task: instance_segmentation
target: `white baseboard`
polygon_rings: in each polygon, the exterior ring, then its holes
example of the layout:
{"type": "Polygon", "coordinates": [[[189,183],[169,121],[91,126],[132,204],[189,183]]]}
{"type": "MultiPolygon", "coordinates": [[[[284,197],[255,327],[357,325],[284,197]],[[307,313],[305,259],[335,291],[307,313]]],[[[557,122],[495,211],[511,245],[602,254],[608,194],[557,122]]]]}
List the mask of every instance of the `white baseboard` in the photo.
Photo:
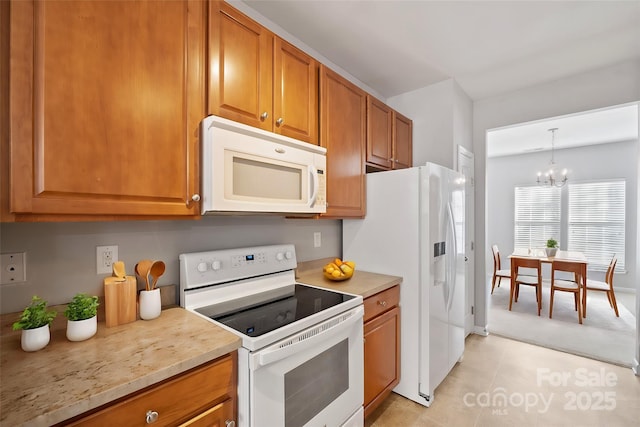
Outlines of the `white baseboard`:
{"type": "Polygon", "coordinates": [[[487,325],[483,326],[485,327],[474,325],[473,329],[473,333],[485,337],[489,335],[487,325]]]}

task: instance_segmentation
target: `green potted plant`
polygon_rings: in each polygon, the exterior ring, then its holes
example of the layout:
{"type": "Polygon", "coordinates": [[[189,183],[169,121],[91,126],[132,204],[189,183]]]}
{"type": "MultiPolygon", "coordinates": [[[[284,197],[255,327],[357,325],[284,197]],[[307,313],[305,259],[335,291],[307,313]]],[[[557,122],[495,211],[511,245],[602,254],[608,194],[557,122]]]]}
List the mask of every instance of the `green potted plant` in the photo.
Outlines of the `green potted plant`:
{"type": "Polygon", "coordinates": [[[64,312],[65,317],[67,317],[67,324],[66,337],[71,341],[82,341],[92,337],[97,331],[97,308],[99,304],[97,296],[90,296],[83,293],[79,293],[74,296],[72,300],[67,306],[64,312]]]}
{"type": "Polygon", "coordinates": [[[558,243],[555,239],[551,238],[547,240],[545,250],[547,257],[553,257],[555,256],[558,249],[558,243]]]}
{"type": "Polygon", "coordinates": [[[46,301],[35,295],[33,295],[30,305],[26,307],[18,320],[13,323],[13,330],[22,330],[21,341],[21,346],[24,351],[30,352],[39,350],[47,346],[50,340],[50,325],[58,313],[54,310],[48,310],[46,301]]]}

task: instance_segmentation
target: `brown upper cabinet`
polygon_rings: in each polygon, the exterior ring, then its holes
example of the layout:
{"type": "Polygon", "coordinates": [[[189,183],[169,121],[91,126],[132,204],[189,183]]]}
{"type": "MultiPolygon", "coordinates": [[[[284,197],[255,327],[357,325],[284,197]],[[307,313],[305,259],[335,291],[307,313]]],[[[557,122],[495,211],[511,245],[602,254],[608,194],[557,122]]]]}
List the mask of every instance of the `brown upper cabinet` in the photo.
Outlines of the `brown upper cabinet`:
{"type": "Polygon", "coordinates": [[[327,212],[322,216],[343,218],[356,217],[365,217],[365,196],[364,179],[366,132],[366,93],[362,90],[325,66],[320,65],[320,125],[321,145],[327,149],[327,212]]]}
{"type": "Polygon", "coordinates": [[[206,4],[198,0],[181,2],[135,2],[130,0],[97,2],[66,1],[11,1],[10,14],[10,54],[9,87],[10,209],[14,214],[75,215],[136,215],[198,216],[200,206],[191,200],[199,191],[199,155],[198,126],[205,113],[204,97],[205,32],[206,4]]]}
{"type": "Polygon", "coordinates": [[[393,113],[394,124],[392,157],[393,159],[393,169],[409,168],[413,166],[412,157],[412,120],[395,111],[393,113]]]}
{"type": "Polygon", "coordinates": [[[391,108],[371,95],[367,95],[367,130],[366,161],[368,169],[374,171],[407,168],[412,166],[412,121],[391,108]]]}
{"type": "Polygon", "coordinates": [[[209,25],[209,68],[208,82],[209,92],[208,113],[318,145],[318,62],[314,59],[289,43],[281,39],[225,2],[213,0],[210,4],[209,25]]]}
{"type": "Polygon", "coordinates": [[[373,164],[386,169],[391,169],[393,156],[392,142],[393,138],[393,112],[391,108],[377,99],[370,95],[367,95],[367,133],[366,156],[366,161],[373,164]]]}

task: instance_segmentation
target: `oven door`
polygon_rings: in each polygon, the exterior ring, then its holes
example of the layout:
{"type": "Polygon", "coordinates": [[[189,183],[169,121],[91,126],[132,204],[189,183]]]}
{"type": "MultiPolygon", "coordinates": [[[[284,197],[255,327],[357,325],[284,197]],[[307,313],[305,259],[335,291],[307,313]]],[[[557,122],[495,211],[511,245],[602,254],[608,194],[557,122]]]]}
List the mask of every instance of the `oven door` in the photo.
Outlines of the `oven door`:
{"type": "Polygon", "coordinates": [[[351,426],[363,425],[363,421],[354,424],[353,415],[361,409],[363,404],[363,307],[359,306],[277,343],[251,354],[249,363],[250,367],[250,425],[254,427],[265,426],[299,427],[340,426],[349,421],[351,426]]]}

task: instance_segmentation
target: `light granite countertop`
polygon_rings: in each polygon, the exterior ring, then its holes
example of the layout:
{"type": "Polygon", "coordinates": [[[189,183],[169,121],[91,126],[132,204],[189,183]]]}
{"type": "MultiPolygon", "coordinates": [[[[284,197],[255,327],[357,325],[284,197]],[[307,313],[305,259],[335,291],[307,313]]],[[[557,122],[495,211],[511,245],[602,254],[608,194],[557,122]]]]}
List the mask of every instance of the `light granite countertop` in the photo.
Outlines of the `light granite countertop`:
{"type": "Polygon", "coordinates": [[[0,426],[48,426],[73,417],[232,352],[241,346],[241,338],[182,308],[174,307],[162,311],[158,318],[146,321],[142,320],[110,328],[100,321],[97,334],[88,340],[80,342],[71,342],[66,339],[65,332],[66,319],[60,313],[52,326],[51,341],[43,350],[29,353],[22,351],[20,345],[20,331],[11,331],[11,324],[20,314],[2,315],[0,378],[0,426]]]}
{"type": "Polygon", "coordinates": [[[374,295],[401,283],[402,277],[381,274],[358,270],[357,265],[354,274],[350,279],[343,281],[333,281],[325,278],[322,272],[322,267],[334,258],[327,258],[318,260],[299,263],[296,273],[296,280],[300,282],[315,286],[331,289],[342,292],[360,295],[364,298],[374,295]]]}
{"type": "MultiPolygon", "coordinates": [[[[51,342],[42,350],[30,353],[22,351],[20,344],[20,331],[11,331],[11,325],[20,313],[0,315],[0,425],[50,426],[76,416],[193,368],[238,349],[242,345],[239,337],[186,310],[176,307],[163,310],[160,317],[147,321],[140,320],[107,329],[103,321],[99,321],[97,334],[89,340],[78,342],[67,341],[65,334],[66,320],[61,312],[65,306],[57,306],[59,314],[52,325],[51,342]]],[[[299,263],[295,276],[299,282],[362,296],[366,298],[401,283],[403,278],[356,270],[352,278],[341,282],[330,281],[323,276],[321,267],[333,258],[299,263]]],[[[104,319],[99,310],[98,319],[104,319]]]]}

